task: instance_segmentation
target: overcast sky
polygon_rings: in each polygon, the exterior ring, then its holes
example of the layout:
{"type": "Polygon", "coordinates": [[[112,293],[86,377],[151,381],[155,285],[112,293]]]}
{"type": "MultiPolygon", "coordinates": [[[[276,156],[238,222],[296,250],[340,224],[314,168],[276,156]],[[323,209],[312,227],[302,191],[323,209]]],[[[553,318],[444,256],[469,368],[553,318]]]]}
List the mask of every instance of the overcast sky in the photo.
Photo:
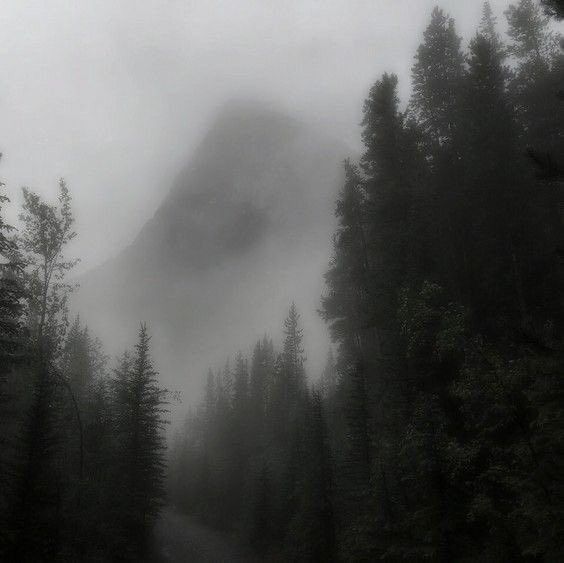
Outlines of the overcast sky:
{"type": "MultiPolygon", "coordinates": [[[[249,97],[277,102],[290,113],[325,126],[354,145],[357,141],[362,102],[372,82],[386,69],[400,75],[402,95],[406,98],[413,55],[436,0],[52,0],[48,1],[3,0],[0,14],[2,37],[0,45],[0,150],[4,153],[0,175],[7,183],[10,196],[18,202],[20,186],[27,185],[51,198],[56,192],[57,177],[65,175],[74,195],[79,234],[74,251],[82,256],[84,269],[101,262],[132,240],[141,225],[151,216],[181,165],[186,161],[220,104],[233,97],[249,97]]],[[[468,39],[480,18],[481,0],[443,0],[440,4],[455,17],[460,34],[468,39]]],[[[493,0],[493,6],[503,29],[506,0],[493,0]]]]}

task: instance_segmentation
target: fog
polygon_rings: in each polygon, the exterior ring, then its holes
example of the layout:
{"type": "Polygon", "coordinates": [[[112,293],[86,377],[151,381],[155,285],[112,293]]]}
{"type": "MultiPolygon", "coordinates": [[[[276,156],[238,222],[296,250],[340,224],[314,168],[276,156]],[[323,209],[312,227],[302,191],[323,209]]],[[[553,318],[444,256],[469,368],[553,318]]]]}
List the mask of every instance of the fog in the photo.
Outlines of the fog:
{"type": "MultiPolygon", "coordinates": [[[[64,176],[71,188],[79,235],[68,251],[82,260],[73,273],[84,288],[74,300],[73,314],[79,312],[114,357],[133,341],[138,320],[148,321],[154,336],[157,363],[164,385],[182,392],[183,402],[173,417],[177,422],[202,389],[202,377],[208,366],[217,367],[240,348],[248,354],[254,341],[267,332],[278,342],[285,308],[295,299],[302,315],[308,347],[308,370],[312,379],[319,377],[329,345],[326,329],[318,316],[319,299],[324,289],[322,276],[330,257],[333,204],[341,178],[337,165],[347,156],[358,154],[362,102],[373,80],[385,70],[398,73],[403,104],[407,102],[412,59],[434,1],[285,2],[278,5],[262,2],[98,2],[92,5],[63,2],[7,2],[1,13],[5,40],[0,59],[3,83],[0,111],[3,126],[1,171],[13,203],[12,214],[20,202],[19,187],[26,184],[47,198],[54,198],[58,176],[64,176]],[[161,280],[162,292],[177,292],[173,311],[157,305],[156,290],[141,291],[144,277],[159,285],[155,272],[139,271],[126,283],[128,296],[139,294],[138,302],[129,304],[129,313],[121,312],[123,275],[108,274],[104,283],[94,283],[90,272],[128,247],[165,199],[177,177],[189,163],[226,102],[245,99],[274,108],[340,146],[324,158],[333,178],[319,183],[304,175],[301,181],[322,192],[306,243],[309,252],[266,256],[264,248],[242,261],[250,277],[243,291],[247,298],[233,294],[234,305],[224,304],[219,312],[213,293],[230,293],[229,282],[219,282],[232,271],[218,258],[211,281],[198,282],[198,268],[186,270],[182,282],[161,280]],[[278,278],[279,289],[272,289],[273,279],[260,281],[250,272],[273,271],[276,263],[288,273],[278,278]],[[245,308],[254,310],[252,319],[242,320],[245,308]],[[97,285],[97,291],[91,296],[86,288],[97,285]],[[178,293],[179,284],[193,289],[178,293]]],[[[480,17],[481,3],[444,2],[457,24],[460,33],[469,36],[480,17]]],[[[500,17],[507,3],[499,1],[493,4],[500,17]]]]}
{"type": "MultiPolygon", "coordinates": [[[[0,21],[2,26],[0,116],[3,127],[0,147],[4,155],[0,172],[9,185],[12,200],[19,202],[18,187],[27,184],[45,196],[56,194],[56,178],[64,175],[72,189],[80,236],[72,248],[81,258],[82,272],[114,255],[135,237],[169,189],[174,178],[190,156],[223,103],[233,97],[272,100],[291,115],[322,124],[338,138],[356,147],[362,103],[373,80],[385,70],[399,74],[401,92],[406,99],[412,58],[434,4],[434,0],[290,1],[278,3],[255,1],[98,1],[94,3],[61,1],[40,2],[8,0],[1,6],[0,21]]],[[[440,4],[454,16],[460,33],[467,37],[480,19],[481,3],[446,0],[440,4]]],[[[500,17],[507,2],[497,0],[492,5],[500,17]]]]}
{"type": "Polygon", "coordinates": [[[5,0],[0,9],[0,154],[0,561],[248,562],[465,561],[564,561],[563,427],[564,313],[564,0],[151,0],[43,1],[5,0]]]}

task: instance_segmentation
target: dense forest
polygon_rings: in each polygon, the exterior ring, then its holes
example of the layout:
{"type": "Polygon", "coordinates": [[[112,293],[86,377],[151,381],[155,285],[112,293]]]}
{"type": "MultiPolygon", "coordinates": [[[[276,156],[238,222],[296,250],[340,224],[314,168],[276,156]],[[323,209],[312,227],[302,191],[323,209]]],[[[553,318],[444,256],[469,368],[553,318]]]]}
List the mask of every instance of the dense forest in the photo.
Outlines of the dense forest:
{"type": "MultiPolygon", "coordinates": [[[[166,451],[169,392],[161,386],[152,358],[148,326],[141,322],[135,346],[112,363],[82,317],[71,317],[72,271],[77,262],[67,250],[76,235],[69,188],[61,179],[57,204],[50,204],[25,187],[18,229],[0,216],[0,561],[157,561],[150,534],[165,503],[252,548],[260,561],[564,561],[564,216],[564,55],[551,21],[564,17],[562,1],[519,0],[506,11],[508,34],[503,37],[487,2],[478,29],[465,50],[450,15],[435,7],[413,62],[410,100],[405,108],[400,102],[397,76],[386,73],[374,83],[364,104],[362,130],[363,153],[358,162],[344,161],[344,183],[334,209],[338,222],[318,312],[331,329],[332,345],[323,374],[307,373],[307,346],[296,305],[290,304],[279,345],[266,335],[256,343],[249,359],[241,353],[205,376],[201,403],[193,407],[166,451]]],[[[2,184],[0,212],[8,201],[2,184]]]]}
{"type": "Polygon", "coordinates": [[[564,117],[561,95],[564,61],[548,19],[531,0],[523,0],[507,10],[508,38],[501,38],[489,4],[466,52],[451,18],[437,7],[415,56],[412,74],[412,96],[405,112],[400,107],[397,76],[387,73],[374,84],[364,105],[362,138],[365,149],[359,163],[345,161],[345,182],[335,208],[339,223],[320,312],[330,326],[335,348],[319,381],[309,385],[298,312],[293,304],[284,323],[284,339],[279,351],[268,337],[257,342],[250,360],[239,355],[220,372],[207,374],[203,403],[189,416],[174,445],[170,487],[175,502],[210,525],[245,537],[266,560],[319,561],[429,560],[434,561],[557,561],[564,558],[564,530],[563,307],[562,168],[564,117]]]}
{"type": "MultiPolygon", "coordinates": [[[[25,188],[21,218],[22,228],[14,237],[13,228],[0,219],[0,377],[1,439],[0,446],[0,560],[29,562],[52,561],[139,561],[151,557],[150,532],[163,498],[163,480],[165,469],[165,445],[163,427],[166,421],[166,391],[160,388],[150,355],[150,338],[145,324],[141,325],[134,351],[125,353],[115,368],[110,372],[100,341],[92,336],[78,317],[70,324],[68,318],[68,297],[73,288],[66,278],[76,261],[65,256],[66,245],[75,237],[70,195],[65,182],[61,179],[58,204],[50,205],[25,188]]],[[[2,194],[0,202],[6,204],[7,198],[2,194]]]]}

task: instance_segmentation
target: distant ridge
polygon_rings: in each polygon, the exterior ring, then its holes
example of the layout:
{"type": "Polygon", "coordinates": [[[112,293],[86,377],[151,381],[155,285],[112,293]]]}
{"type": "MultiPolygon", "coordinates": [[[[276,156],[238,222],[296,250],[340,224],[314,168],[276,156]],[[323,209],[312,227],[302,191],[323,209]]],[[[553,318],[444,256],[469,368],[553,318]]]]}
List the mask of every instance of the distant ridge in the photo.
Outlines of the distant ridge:
{"type": "Polygon", "coordinates": [[[94,331],[106,334],[118,326],[113,343],[118,347],[140,319],[148,321],[163,348],[157,359],[173,386],[198,388],[201,369],[214,361],[220,343],[233,342],[234,348],[248,344],[256,334],[274,330],[291,298],[302,304],[304,323],[311,328],[311,338],[319,341],[324,330],[315,312],[323,286],[322,273],[330,257],[333,207],[340,180],[340,163],[347,153],[343,145],[274,108],[247,100],[233,100],[222,108],[201,143],[179,175],[162,203],[131,244],[114,259],[84,276],[74,307],[87,315],[94,331]]]}

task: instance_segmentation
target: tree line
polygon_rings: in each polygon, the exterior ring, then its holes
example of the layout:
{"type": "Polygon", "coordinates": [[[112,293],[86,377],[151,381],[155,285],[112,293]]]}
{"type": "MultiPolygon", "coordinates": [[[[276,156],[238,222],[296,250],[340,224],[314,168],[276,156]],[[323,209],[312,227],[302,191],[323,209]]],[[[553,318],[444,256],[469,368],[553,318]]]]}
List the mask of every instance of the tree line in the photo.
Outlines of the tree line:
{"type": "MultiPolygon", "coordinates": [[[[112,371],[100,342],[77,317],[71,324],[68,318],[68,300],[73,287],[67,276],[77,261],[66,257],[67,245],[76,237],[69,190],[61,179],[57,204],[46,203],[34,192],[24,188],[21,218],[22,228],[17,232],[0,217],[0,560],[19,562],[64,561],[140,561],[151,557],[150,532],[163,498],[164,458],[165,445],[163,427],[166,421],[166,391],[160,388],[150,354],[150,339],[146,325],[141,324],[135,349],[123,355],[112,371]]],[[[0,210],[7,201],[5,194],[0,194],[0,210]]]]}
{"type": "MultiPolygon", "coordinates": [[[[256,344],[250,361],[239,355],[232,366],[207,376],[203,403],[189,415],[175,442],[170,487],[178,506],[214,526],[246,539],[267,559],[318,561],[430,560],[435,561],[557,561],[564,558],[564,420],[562,416],[564,352],[562,168],[564,117],[562,97],[563,56],[547,15],[534,0],[520,0],[506,11],[508,35],[499,34],[491,7],[486,2],[479,27],[465,50],[452,18],[436,7],[414,58],[409,105],[404,111],[399,104],[397,76],[385,73],[372,87],[363,107],[363,154],[358,163],[344,162],[345,181],[336,205],[338,224],[320,312],[330,326],[335,351],[318,383],[307,383],[299,315],[293,305],[284,324],[285,339],[279,352],[267,336],[256,344]]],[[[560,2],[545,2],[552,15],[562,15],[560,2]]]]}

